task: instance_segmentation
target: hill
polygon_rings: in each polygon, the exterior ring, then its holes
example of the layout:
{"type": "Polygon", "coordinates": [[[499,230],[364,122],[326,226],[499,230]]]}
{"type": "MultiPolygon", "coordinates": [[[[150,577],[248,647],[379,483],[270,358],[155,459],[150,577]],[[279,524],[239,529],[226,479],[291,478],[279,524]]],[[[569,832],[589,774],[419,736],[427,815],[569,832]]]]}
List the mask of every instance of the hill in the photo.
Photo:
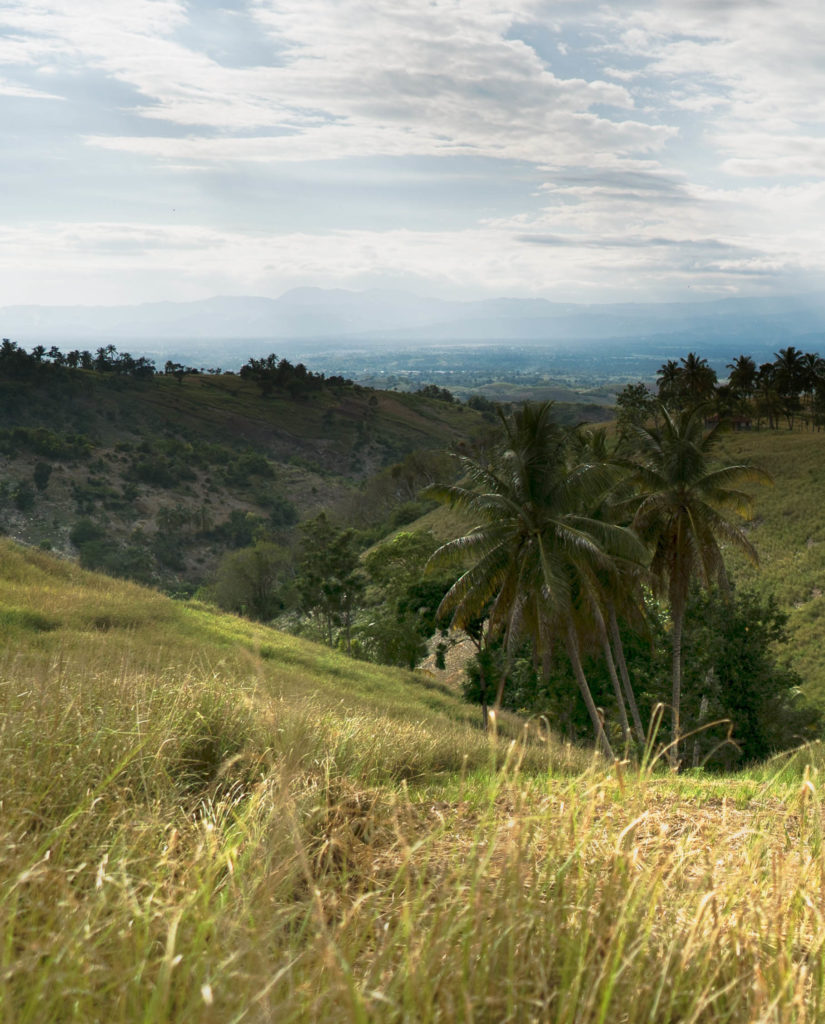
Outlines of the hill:
{"type": "Polygon", "coordinates": [[[825,497],[825,477],[821,471],[825,460],[825,434],[818,429],[736,431],[726,436],[723,445],[726,457],[732,461],[751,461],[768,471],[774,479],[774,487],[762,487],[754,491],[755,517],[748,532],[759,553],[760,565],[755,569],[731,552],[731,563],[736,581],[763,594],[773,593],[789,615],[789,660],[803,678],[805,694],[821,707],[825,707],[825,665],[821,657],[825,634],[825,497]]]}
{"type": "Polygon", "coordinates": [[[799,756],[739,778],[674,777],[591,762],[588,753],[545,740],[513,744],[483,737],[454,698],[426,676],[370,666],[191,602],[182,603],[0,539],[0,769],[3,779],[0,831],[0,1002],[8,1020],[200,1022],[251,1021],[549,1020],[567,1022],[689,1020],[705,1023],[822,1017],[825,950],[819,908],[823,870],[819,754],[799,756]]]}
{"type": "Polygon", "coordinates": [[[482,415],[466,406],[421,395],[374,391],[340,378],[329,379],[283,362],[256,376],[186,372],[182,366],[167,374],[112,371],[116,357],[103,355],[103,372],[23,359],[18,367],[13,351],[0,369],[0,529],[23,542],[47,546],[75,558],[82,547],[85,565],[173,589],[191,590],[210,578],[221,555],[264,531],[289,544],[294,524],[325,509],[339,521],[374,527],[432,478],[433,467],[445,463],[444,450],[486,428],[482,415]]]}

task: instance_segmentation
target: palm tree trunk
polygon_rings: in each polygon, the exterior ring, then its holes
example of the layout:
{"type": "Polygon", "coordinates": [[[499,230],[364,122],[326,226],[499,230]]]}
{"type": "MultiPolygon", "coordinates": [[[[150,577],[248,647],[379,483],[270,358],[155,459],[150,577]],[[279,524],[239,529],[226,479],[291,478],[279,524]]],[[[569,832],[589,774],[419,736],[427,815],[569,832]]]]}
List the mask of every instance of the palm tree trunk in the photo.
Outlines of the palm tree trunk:
{"type": "Polygon", "coordinates": [[[669,748],[669,760],[672,768],[679,768],[679,745],[681,737],[680,726],[680,711],[682,671],[682,651],[683,607],[671,608],[673,621],[672,642],[672,729],[671,744],[669,748]]]}
{"type": "Polygon", "coordinates": [[[594,611],[601,644],[614,692],[622,732],[623,744],[627,750],[631,737],[631,733],[621,686],[612,654],[604,620],[600,610],[596,607],[594,611]]]}
{"type": "Polygon", "coordinates": [[[603,722],[594,701],[582,667],[579,651],[578,638],[571,623],[568,628],[566,648],[583,698],[592,721],[598,745],[609,759],[615,759],[614,754],[604,729],[603,722]]]}
{"type": "Polygon", "coordinates": [[[623,650],[623,646],[615,608],[611,604],[609,612],[611,637],[615,654],[615,659],[618,665],[625,693],[639,744],[644,746],[646,738],[640,714],[633,690],[623,650]]]}

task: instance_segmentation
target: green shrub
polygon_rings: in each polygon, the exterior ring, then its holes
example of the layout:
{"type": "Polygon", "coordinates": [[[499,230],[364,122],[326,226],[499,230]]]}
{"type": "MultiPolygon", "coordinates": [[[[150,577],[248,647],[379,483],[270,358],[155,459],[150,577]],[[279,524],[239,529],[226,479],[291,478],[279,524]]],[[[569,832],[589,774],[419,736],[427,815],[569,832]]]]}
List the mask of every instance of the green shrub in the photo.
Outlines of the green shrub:
{"type": "Polygon", "coordinates": [[[75,547],[79,548],[86,543],[100,540],[105,534],[104,528],[85,516],[77,521],[70,531],[69,538],[71,542],[75,547]]]}
{"type": "Polygon", "coordinates": [[[21,481],[14,490],[13,495],[14,504],[18,510],[25,512],[31,511],[35,503],[35,491],[27,481],[21,481]]]}
{"type": "Polygon", "coordinates": [[[45,491],[48,485],[52,471],[52,466],[48,463],[40,461],[36,463],[33,473],[33,477],[36,488],[41,492],[45,491]]]}

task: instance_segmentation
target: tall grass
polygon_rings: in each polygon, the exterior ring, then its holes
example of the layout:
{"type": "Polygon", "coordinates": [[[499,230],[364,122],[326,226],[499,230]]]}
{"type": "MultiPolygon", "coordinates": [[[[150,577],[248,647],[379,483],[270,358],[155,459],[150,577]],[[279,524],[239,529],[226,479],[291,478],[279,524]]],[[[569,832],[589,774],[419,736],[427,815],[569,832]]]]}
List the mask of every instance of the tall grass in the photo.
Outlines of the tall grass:
{"type": "Polygon", "coordinates": [[[0,1021],[21,1024],[40,1022],[427,1021],[682,1022],[816,1021],[825,1015],[821,753],[812,749],[735,780],[669,776],[606,765],[571,747],[479,733],[463,708],[433,682],[346,661],[325,650],[198,607],[186,607],[0,543],[0,1021]]]}
{"type": "Polygon", "coordinates": [[[774,593],[780,603],[789,613],[789,660],[802,677],[806,696],[825,708],[825,668],[819,653],[825,639],[825,588],[822,581],[825,564],[825,531],[821,512],[825,496],[821,467],[825,448],[825,433],[818,431],[762,430],[727,434],[724,441],[726,456],[733,460],[748,459],[770,472],[776,482],[774,488],[761,488],[755,503],[756,518],[750,529],[750,537],[759,552],[761,566],[755,570],[733,551],[729,553],[736,580],[763,593],[774,593]]]}

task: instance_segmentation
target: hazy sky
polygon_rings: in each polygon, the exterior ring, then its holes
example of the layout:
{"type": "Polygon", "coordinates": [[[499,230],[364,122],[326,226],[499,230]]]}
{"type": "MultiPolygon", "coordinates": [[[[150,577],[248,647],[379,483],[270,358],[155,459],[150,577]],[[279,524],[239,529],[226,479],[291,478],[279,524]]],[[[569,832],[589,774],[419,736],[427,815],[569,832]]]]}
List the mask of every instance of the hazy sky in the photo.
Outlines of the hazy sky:
{"type": "Polygon", "coordinates": [[[0,303],[113,303],[240,293],[276,296],[292,286],[395,287],[448,296],[529,295],[584,302],[819,290],[825,268],[825,12],[819,0],[684,0],[587,2],[440,0],[0,0],[0,303]]]}

